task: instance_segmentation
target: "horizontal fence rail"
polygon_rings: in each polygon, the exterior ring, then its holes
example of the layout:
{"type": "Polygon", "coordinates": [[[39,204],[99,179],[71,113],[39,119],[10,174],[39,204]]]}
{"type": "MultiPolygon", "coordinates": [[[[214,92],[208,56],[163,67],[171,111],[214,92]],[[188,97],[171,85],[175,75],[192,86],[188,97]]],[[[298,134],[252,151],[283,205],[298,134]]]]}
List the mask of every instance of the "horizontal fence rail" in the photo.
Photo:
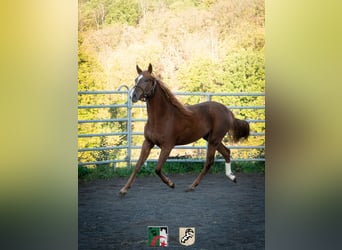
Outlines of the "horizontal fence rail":
{"type": "MultiPolygon", "coordinates": [[[[129,166],[139,159],[132,157],[132,150],[137,150],[141,149],[141,145],[133,145],[132,140],[133,136],[143,136],[143,131],[134,132],[131,126],[137,123],[144,123],[147,121],[146,114],[145,117],[133,118],[132,113],[134,109],[146,109],[146,105],[137,104],[133,105],[130,99],[130,91],[129,87],[125,85],[121,85],[116,91],[79,91],[78,96],[87,95],[111,95],[124,97],[126,102],[122,104],[95,104],[79,105],[78,107],[79,111],[93,109],[97,110],[102,109],[126,109],[127,117],[122,118],[78,119],[79,132],[81,126],[85,124],[122,123],[126,123],[125,130],[120,132],[103,132],[101,131],[93,133],[79,133],[78,136],[79,140],[86,138],[90,139],[96,137],[111,137],[120,136],[125,138],[123,145],[103,146],[93,146],[79,147],[78,150],[79,154],[83,152],[105,152],[109,150],[126,150],[125,156],[113,159],[91,161],[87,160],[85,161],[79,158],[78,165],[81,166],[91,165],[110,164],[125,163],[129,166]]],[[[208,101],[212,100],[213,97],[264,97],[264,93],[216,93],[194,92],[173,92],[177,96],[203,97],[208,101]]],[[[261,110],[264,114],[265,106],[263,105],[252,105],[242,106],[225,106],[233,111],[235,109],[240,110],[261,110]]],[[[169,157],[167,161],[172,162],[188,161],[195,162],[204,162],[205,158],[198,159],[189,157],[179,156],[181,157],[169,157]]],[[[240,145],[232,146],[228,145],[229,149],[234,149],[238,150],[243,149],[257,149],[264,150],[265,148],[264,144],[262,145],[240,145]]],[[[190,150],[206,150],[206,146],[182,145],[184,146],[176,146],[175,149],[190,150]]],[[[255,157],[251,158],[237,158],[231,160],[233,161],[265,161],[265,157],[255,157]]],[[[260,123],[265,124],[265,119],[245,119],[250,123],[260,123]]],[[[256,136],[265,137],[265,132],[251,132],[250,136],[256,136]]],[[[224,162],[224,158],[216,158],[215,161],[224,162]]],[[[147,162],[156,162],[158,159],[148,159],[147,162]]],[[[157,149],[156,145],[154,148],[157,149]]]]}

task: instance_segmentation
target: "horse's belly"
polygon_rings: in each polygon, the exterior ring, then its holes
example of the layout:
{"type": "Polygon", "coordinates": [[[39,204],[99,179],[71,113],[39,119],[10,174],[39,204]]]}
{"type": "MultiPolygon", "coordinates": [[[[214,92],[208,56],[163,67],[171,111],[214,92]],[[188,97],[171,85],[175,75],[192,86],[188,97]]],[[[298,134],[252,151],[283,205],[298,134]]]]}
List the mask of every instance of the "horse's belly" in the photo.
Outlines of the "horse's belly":
{"type": "Polygon", "coordinates": [[[186,139],[182,138],[181,140],[177,140],[176,143],[176,145],[184,145],[189,144],[196,141],[200,139],[201,137],[194,139],[186,139]]]}
{"type": "Polygon", "coordinates": [[[196,141],[202,138],[207,134],[206,131],[198,130],[189,130],[189,132],[186,128],[185,130],[179,132],[176,140],[176,145],[183,145],[191,143],[196,141]]]}

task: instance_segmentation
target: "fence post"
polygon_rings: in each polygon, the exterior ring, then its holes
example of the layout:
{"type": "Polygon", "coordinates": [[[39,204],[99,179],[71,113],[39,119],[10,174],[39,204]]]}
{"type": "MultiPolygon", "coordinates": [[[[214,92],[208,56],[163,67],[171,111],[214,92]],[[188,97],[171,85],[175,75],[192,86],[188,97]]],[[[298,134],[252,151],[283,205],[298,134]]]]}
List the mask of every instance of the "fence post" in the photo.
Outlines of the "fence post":
{"type": "Polygon", "coordinates": [[[127,94],[128,114],[127,131],[128,135],[127,140],[128,142],[127,147],[128,145],[127,152],[127,165],[130,169],[131,165],[131,156],[132,132],[132,103],[130,97],[130,93],[128,89],[127,94]]]}
{"type": "Polygon", "coordinates": [[[122,88],[126,88],[127,92],[127,100],[126,104],[127,108],[127,153],[126,157],[127,167],[131,167],[131,152],[132,134],[132,103],[130,97],[130,90],[128,86],[126,85],[120,85],[118,89],[120,92],[122,88]]]}

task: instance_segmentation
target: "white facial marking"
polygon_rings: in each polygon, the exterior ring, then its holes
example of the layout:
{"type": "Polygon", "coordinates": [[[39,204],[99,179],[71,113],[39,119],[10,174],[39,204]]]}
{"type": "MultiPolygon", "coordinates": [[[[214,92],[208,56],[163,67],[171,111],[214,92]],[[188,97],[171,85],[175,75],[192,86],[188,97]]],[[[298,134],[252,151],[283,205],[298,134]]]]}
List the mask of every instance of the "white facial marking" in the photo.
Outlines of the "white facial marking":
{"type": "MultiPolygon", "coordinates": [[[[137,77],[135,85],[136,87],[139,82],[143,77],[143,75],[141,74],[137,77]]],[[[129,95],[130,95],[131,100],[132,99],[134,91],[135,91],[135,88],[132,88],[129,95]]]]}
{"type": "Polygon", "coordinates": [[[143,77],[143,76],[144,75],[140,74],[137,79],[136,82],[137,85],[139,82],[143,77]]]}
{"type": "Polygon", "coordinates": [[[134,89],[135,88],[133,88],[129,90],[129,95],[131,100],[132,100],[134,89]]]}

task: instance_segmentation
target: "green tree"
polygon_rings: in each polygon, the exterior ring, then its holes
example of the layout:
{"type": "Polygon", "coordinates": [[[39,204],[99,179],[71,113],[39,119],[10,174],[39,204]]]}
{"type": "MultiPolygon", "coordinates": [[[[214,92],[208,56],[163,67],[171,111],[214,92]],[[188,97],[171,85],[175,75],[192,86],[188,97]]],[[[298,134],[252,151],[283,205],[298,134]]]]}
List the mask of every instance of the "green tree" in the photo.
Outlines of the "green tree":
{"type": "Polygon", "coordinates": [[[131,25],[136,25],[138,22],[142,14],[141,10],[139,7],[138,1],[134,0],[117,0],[113,1],[106,1],[106,2],[108,6],[108,10],[105,17],[105,24],[121,23],[125,23],[131,25]]]}

